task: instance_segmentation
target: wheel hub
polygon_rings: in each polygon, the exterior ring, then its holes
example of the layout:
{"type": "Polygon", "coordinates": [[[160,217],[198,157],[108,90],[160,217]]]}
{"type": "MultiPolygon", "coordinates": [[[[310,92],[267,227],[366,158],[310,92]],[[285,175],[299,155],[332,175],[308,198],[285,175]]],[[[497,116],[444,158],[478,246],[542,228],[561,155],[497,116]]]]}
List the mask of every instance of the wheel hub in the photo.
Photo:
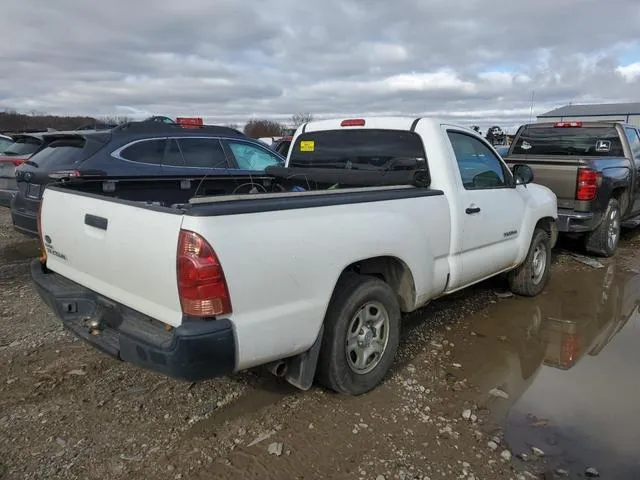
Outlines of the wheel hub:
{"type": "Polygon", "coordinates": [[[382,359],[388,344],[390,323],[388,311],[380,302],[370,301],[361,307],[356,313],[349,324],[345,341],[345,351],[348,365],[355,374],[367,374],[376,368],[382,359]]]}
{"type": "Polygon", "coordinates": [[[547,255],[546,251],[542,245],[538,245],[535,250],[533,255],[532,264],[532,279],[535,285],[539,284],[543,277],[545,272],[546,267],[547,255]]]}
{"type": "Polygon", "coordinates": [[[613,250],[616,246],[618,238],[620,231],[620,223],[616,209],[610,213],[610,220],[607,239],[608,247],[613,250]]]}
{"type": "Polygon", "coordinates": [[[375,336],[375,332],[372,326],[367,326],[360,330],[357,341],[359,348],[366,348],[370,346],[375,336]]]}

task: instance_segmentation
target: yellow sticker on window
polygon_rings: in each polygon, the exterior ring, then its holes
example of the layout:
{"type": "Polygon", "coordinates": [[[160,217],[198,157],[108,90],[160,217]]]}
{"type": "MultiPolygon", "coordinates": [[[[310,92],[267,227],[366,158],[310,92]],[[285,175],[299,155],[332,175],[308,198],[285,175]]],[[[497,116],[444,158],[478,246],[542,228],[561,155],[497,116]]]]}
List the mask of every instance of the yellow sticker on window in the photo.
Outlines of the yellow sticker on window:
{"type": "Polygon", "coordinates": [[[315,143],[312,139],[308,141],[301,141],[300,144],[300,151],[303,152],[313,152],[315,149],[315,143]]]}

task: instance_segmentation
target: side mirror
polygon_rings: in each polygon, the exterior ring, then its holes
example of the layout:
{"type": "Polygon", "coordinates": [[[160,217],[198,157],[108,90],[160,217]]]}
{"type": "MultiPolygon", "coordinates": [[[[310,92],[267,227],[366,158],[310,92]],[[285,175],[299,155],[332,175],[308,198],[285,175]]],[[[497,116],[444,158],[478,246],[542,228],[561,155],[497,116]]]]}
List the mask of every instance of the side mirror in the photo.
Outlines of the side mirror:
{"type": "Polygon", "coordinates": [[[515,179],[516,185],[526,185],[533,182],[534,176],[532,169],[528,165],[522,164],[518,164],[513,166],[513,172],[515,179]]]}

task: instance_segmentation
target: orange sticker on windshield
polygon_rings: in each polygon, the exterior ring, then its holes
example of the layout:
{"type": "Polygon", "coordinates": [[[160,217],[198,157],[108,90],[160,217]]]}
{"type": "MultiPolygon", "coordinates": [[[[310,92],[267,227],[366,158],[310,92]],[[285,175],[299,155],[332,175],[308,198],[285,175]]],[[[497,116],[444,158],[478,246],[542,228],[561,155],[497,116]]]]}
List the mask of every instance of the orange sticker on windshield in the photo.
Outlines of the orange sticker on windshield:
{"type": "Polygon", "coordinates": [[[309,141],[301,141],[300,144],[300,151],[303,152],[313,152],[315,149],[315,142],[311,140],[309,141]]]}

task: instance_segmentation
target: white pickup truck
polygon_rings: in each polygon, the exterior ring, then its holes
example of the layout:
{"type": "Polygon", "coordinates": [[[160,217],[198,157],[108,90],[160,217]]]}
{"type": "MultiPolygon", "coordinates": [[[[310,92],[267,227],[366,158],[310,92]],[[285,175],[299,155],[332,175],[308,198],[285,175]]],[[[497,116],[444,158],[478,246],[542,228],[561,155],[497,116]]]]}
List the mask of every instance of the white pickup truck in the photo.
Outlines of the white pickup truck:
{"type": "Polygon", "coordinates": [[[412,312],[432,300],[506,271],[513,293],[530,296],[540,293],[548,280],[552,245],[556,242],[556,196],[548,189],[532,183],[532,171],[524,164],[510,171],[495,150],[473,130],[428,118],[376,117],[360,119],[314,121],[301,126],[294,136],[286,167],[271,168],[261,177],[206,179],[220,193],[186,199],[183,203],[159,205],[130,199],[90,192],[86,184],[63,183],[45,189],[39,217],[43,256],[32,263],[31,273],[39,293],[70,330],[99,349],[120,359],[181,379],[200,380],[262,365],[302,389],[308,389],[316,378],[323,385],[343,394],[362,394],[381,382],[392,364],[399,340],[402,312],[412,312]],[[239,186],[253,186],[238,194],[239,186]]]}

